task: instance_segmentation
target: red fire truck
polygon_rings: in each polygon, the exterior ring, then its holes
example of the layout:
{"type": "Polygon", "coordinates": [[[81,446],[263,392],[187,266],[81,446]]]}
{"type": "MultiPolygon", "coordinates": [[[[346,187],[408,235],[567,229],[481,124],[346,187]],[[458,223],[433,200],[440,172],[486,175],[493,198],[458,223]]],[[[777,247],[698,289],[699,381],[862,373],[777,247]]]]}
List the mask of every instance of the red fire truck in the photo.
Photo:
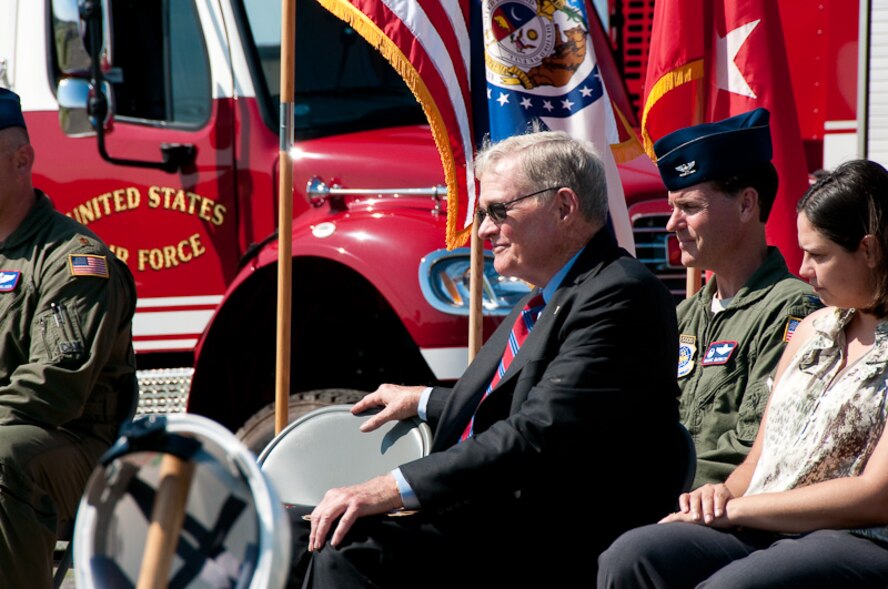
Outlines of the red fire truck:
{"type": "MultiPolygon", "coordinates": [[[[34,179],[61,210],[98,232],[131,267],[140,293],[134,328],[144,412],[177,411],[187,406],[247,435],[254,448],[270,435],[274,361],[275,266],[277,261],[276,206],[278,161],[280,24],[278,0],[83,1],[100,14],[87,27],[75,0],[0,0],[0,84],[20,93],[38,156],[34,179]],[[94,38],[111,106],[98,141],[86,114],[92,60],[83,39],[94,38]]],[[[456,379],[466,364],[466,250],[443,250],[445,215],[440,162],[419,107],[397,75],[357,34],[311,1],[297,2],[295,198],[293,233],[293,367],[291,416],[320,404],[351,400],[383,381],[420,383],[456,379]]],[[[855,149],[858,135],[876,146],[885,126],[877,97],[880,53],[858,51],[859,36],[867,47],[878,45],[886,2],[862,0],[863,9],[837,1],[780,0],[796,101],[811,171],[864,151],[855,149]]],[[[639,256],[680,295],[684,273],[668,251],[664,189],[652,165],[640,160],[620,168],[639,256]]],[[[654,1],[603,0],[614,54],[631,98],[640,95],[654,1]]],[[[484,302],[486,332],[525,290],[525,285],[498,277],[487,263],[484,302]]],[[[614,101],[628,103],[621,84],[608,84],[614,101]]],[[[594,38],[599,59],[604,59],[602,39],[594,38]]]]}
{"type": "MultiPolygon", "coordinates": [[[[139,295],[133,333],[141,377],[141,412],[181,411],[190,382],[188,410],[209,416],[233,430],[242,429],[254,449],[271,436],[274,371],[274,322],[276,301],[279,54],[280,48],[279,0],[118,0],[79,3],[75,0],[0,0],[0,84],[20,93],[37,158],[34,183],[52,197],[57,208],[96,231],[134,272],[139,295]],[[85,39],[91,39],[111,105],[98,139],[87,116],[92,61],[85,39]],[[91,10],[95,17],[85,22],[81,9],[91,10]]],[[[293,273],[292,415],[321,404],[350,401],[381,382],[430,383],[459,377],[467,359],[467,250],[444,251],[445,208],[442,167],[421,110],[397,74],[356,33],[312,2],[299,1],[297,21],[294,176],[293,273]]],[[[664,191],[654,168],[641,162],[621,170],[631,214],[643,223],[649,203],[663,201],[664,191]]],[[[528,286],[496,275],[489,260],[485,268],[484,307],[487,333],[528,286]]],[[[645,228],[639,225],[639,251],[643,251],[645,228]]]]}

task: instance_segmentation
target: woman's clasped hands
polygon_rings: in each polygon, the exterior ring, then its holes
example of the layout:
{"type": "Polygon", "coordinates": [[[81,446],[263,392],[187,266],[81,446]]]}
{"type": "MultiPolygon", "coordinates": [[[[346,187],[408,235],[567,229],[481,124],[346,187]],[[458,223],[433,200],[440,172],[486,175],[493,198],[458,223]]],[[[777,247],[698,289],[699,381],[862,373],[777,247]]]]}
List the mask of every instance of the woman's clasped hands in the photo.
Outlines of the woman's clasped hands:
{"type": "Polygon", "coordinates": [[[706,484],[689,493],[684,493],[679,496],[679,510],[663,518],[659,523],[676,522],[695,523],[717,528],[725,528],[733,526],[728,515],[728,504],[734,497],[729,488],[724,484],[706,484]]]}

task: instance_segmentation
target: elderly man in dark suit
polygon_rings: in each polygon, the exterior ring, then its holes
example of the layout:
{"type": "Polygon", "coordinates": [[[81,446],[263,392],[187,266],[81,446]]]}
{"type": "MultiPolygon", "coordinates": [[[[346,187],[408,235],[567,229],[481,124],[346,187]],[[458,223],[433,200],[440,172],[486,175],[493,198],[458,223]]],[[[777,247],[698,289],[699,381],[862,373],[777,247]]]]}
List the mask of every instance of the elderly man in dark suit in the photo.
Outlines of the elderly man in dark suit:
{"type": "Polygon", "coordinates": [[[594,580],[596,556],[623,530],[656,520],[674,507],[687,458],[678,434],[675,372],[676,320],[671,295],[645,267],[617,246],[607,226],[607,199],[603,164],[591,147],[562,133],[543,132],[514,137],[486,148],[478,157],[480,236],[491,243],[497,272],[538,285],[500,326],[453,388],[383,385],[355,406],[354,412],[383,407],[364,427],[370,430],[389,420],[420,415],[436,432],[431,454],[363,484],[329,491],[304,524],[294,515],[296,555],[292,583],[313,586],[527,586],[542,582],[549,586],[594,580]],[[407,517],[390,517],[404,509],[417,511],[407,517]]]}

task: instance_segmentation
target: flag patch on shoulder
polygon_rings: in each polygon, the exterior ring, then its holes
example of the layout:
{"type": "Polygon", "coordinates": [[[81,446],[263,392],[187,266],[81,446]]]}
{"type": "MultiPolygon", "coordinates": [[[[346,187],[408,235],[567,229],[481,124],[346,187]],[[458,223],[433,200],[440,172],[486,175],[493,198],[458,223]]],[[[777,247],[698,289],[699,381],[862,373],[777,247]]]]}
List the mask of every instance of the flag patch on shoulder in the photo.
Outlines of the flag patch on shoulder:
{"type": "Polygon", "coordinates": [[[107,262],[106,256],[87,254],[70,254],[68,258],[69,268],[72,276],[89,276],[107,278],[109,277],[107,262]]]}
{"type": "Polygon", "coordinates": [[[796,329],[803,319],[798,317],[793,316],[789,316],[784,332],[783,342],[787,343],[791,340],[794,333],[796,329]]]}

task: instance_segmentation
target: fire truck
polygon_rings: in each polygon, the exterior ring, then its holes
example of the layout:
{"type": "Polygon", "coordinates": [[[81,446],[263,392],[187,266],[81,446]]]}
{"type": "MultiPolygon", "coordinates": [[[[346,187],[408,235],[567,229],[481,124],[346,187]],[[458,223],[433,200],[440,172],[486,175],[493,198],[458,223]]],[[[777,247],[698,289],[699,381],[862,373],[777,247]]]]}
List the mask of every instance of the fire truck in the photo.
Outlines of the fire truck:
{"type": "MultiPolygon", "coordinates": [[[[467,362],[468,249],[444,250],[446,203],[441,162],[419,106],[395,71],[351,29],[309,0],[297,2],[294,180],[294,218],[291,236],[276,234],[277,205],[280,41],[279,0],[105,0],[0,0],[0,84],[19,93],[37,156],[33,178],[59,210],[94,230],[133,271],[139,293],[134,328],[143,413],[179,411],[186,407],[243,434],[250,448],[261,448],[271,435],[275,360],[276,270],[279,238],[291,240],[293,260],[292,378],[291,417],[322,404],[353,401],[382,382],[431,383],[458,379],[467,362]],[[108,99],[107,115],[86,109],[99,91],[108,99]]],[[[631,213],[641,219],[650,203],[663,201],[665,192],[654,168],[641,161],[620,170],[631,213]]],[[[488,257],[484,272],[484,325],[486,334],[526,291],[527,284],[497,276],[488,257]]]]}

